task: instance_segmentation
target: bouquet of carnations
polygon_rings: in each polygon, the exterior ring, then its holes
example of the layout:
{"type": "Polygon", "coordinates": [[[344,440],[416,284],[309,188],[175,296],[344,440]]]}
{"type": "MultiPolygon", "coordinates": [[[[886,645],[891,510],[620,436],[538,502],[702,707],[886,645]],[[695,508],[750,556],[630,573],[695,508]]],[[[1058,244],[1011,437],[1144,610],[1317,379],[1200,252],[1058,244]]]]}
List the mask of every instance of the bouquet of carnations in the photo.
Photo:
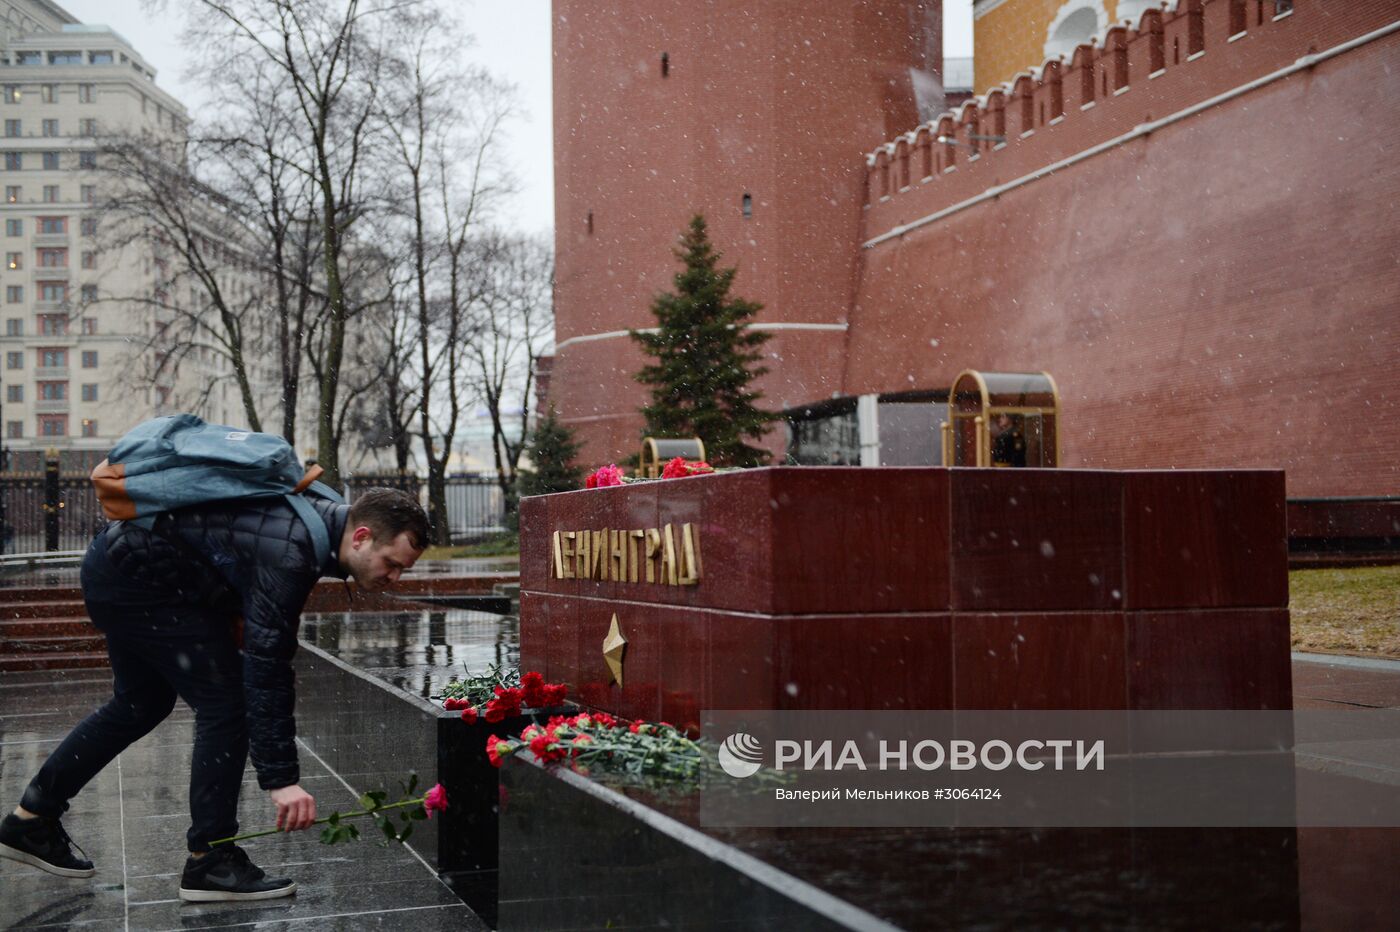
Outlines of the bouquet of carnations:
{"type": "Polygon", "coordinates": [[[471,724],[479,720],[495,723],[508,717],[521,714],[522,709],[548,709],[561,705],[567,696],[567,687],[563,684],[545,682],[542,674],[533,671],[522,673],[513,667],[508,669],[492,664],[484,674],[468,675],[464,680],[448,682],[441,695],[433,697],[442,701],[445,710],[459,711],[463,720],[471,724]]]}

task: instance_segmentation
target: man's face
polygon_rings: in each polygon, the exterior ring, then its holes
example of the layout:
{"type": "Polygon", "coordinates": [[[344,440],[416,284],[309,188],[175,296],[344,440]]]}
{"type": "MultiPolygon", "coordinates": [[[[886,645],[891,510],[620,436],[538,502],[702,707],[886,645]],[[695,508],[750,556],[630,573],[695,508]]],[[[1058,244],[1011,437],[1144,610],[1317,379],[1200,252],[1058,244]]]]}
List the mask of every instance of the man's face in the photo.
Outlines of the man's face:
{"type": "Polygon", "coordinates": [[[370,528],[363,526],[354,529],[350,551],[346,560],[351,574],[362,589],[369,591],[379,591],[398,581],[403,571],[411,568],[423,551],[414,548],[411,536],[406,531],[389,541],[381,543],[376,541],[370,528]]]}

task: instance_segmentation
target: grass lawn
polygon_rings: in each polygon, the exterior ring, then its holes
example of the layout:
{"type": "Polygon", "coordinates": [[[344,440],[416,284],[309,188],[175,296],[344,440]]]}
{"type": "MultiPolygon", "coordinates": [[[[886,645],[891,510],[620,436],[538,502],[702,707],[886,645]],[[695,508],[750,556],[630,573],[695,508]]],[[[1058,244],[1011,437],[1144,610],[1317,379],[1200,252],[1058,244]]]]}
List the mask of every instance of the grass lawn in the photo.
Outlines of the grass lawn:
{"type": "Polygon", "coordinates": [[[1358,652],[1400,656],[1400,566],[1295,570],[1290,573],[1290,596],[1293,648],[1303,650],[1358,652]]]}

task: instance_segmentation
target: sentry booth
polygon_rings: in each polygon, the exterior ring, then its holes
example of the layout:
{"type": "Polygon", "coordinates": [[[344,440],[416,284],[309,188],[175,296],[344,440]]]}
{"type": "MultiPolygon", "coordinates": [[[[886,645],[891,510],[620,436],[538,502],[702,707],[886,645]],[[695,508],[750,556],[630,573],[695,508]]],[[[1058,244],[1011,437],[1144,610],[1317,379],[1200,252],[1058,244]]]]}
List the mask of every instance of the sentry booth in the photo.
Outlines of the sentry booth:
{"type": "Polygon", "coordinates": [[[1055,467],[1060,459],[1057,426],[1059,399],[1055,381],[1048,372],[1025,373],[981,372],[969,369],[959,374],[949,394],[949,418],[942,426],[942,462],[944,466],[1055,467]]]}
{"type": "Polygon", "coordinates": [[[689,462],[701,462],[705,460],[705,449],[703,441],[699,438],[663,438],[645,437],[643,442],[639,458],[638,478],[658,478],[668,461],[678,456],[689,462]]]}

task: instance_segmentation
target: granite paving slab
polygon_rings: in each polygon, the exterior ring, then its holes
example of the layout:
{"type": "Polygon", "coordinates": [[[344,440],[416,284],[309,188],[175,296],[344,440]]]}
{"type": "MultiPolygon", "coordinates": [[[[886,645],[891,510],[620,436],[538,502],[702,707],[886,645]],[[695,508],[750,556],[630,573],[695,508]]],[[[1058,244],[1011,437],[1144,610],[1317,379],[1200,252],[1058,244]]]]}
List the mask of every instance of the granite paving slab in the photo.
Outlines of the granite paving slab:
{"type": "MultiPolygon", "coordinates": [[[[310,832],[259,839],[245,844],[254,861],[271,873],[296,879],[298,894],[282,900],[234,904],[182,904],[177,895],[187,824],[187,783],[193,733],[193,715],[182,703],[164,723],[113,761],[74,801],[63,823],[98,866],[93,879],[63,879],[8,861],[0,861],[0,928],[144,929],[291,928],[299,930],[393,927],[400,931],[487,928],[412,850],[400,846],[382,847],[371,840],[327,848],[310,832]]],[[[69,674],[40,672],[8,675],[0,685],[0,807],[12,807],[45,757],[75,723],[110,694],[110,676],[75,671],[69,674]]],[[[353,775],[333,773],[317,756],[302,748],[303,785],[316,796],[321,811],[354,809],[353,775]]],[[[272,823],[273,808],[249,768],[242,787],[240,809],[245,832],[272,823]]]]}

